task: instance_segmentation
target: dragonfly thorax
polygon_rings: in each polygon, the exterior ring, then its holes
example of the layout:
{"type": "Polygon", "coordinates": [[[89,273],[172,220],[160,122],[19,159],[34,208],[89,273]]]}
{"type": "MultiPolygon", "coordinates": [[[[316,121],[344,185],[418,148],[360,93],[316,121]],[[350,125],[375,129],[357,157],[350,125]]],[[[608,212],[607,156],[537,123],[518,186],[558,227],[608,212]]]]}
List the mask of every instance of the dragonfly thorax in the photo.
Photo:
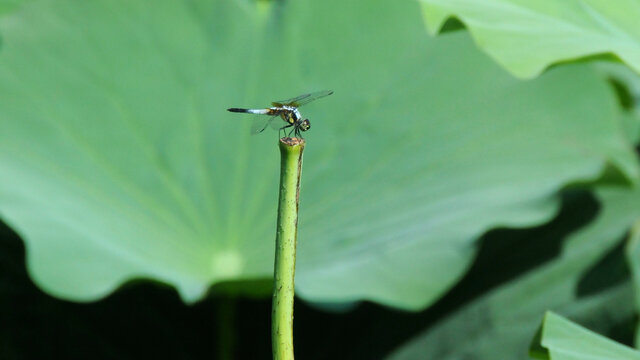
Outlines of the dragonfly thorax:
{"type": "Polygon", "coordinates": [[[274,107],[270,108],[272,112],[279,115],[283,120],[291,125],[298,126],[302,123],[302,117],[299,111],[296,107],[288,106],[282,106],[280,107],[274,107]]]}

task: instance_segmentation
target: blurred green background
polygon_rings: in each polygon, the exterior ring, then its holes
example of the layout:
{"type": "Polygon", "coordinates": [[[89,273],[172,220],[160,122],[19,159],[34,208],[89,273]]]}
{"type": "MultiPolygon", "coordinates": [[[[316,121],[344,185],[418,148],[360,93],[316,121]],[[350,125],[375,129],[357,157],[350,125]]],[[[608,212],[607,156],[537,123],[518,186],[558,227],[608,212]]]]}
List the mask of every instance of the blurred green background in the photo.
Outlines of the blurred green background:
{"type": "Polygon", "coordinates": [[[594,1],[501,1],[493,8],[471,1],[205,0],[16,0],[0,2],[0,214],[5,225],[1,231],[0,359],[36,359],[45,357],[96,358],[262,359],[270,357],[269,318],[278,171],[277,136],[274,131],[250,137],[251,118],[225,112],[228,107],[258,107],[306,92],[332,88],[333,95],[300,109],[313,122],[307,137],[300,209],[295,336],[297,357],[307,359],[527,359],[530,343],[548,309],[626,345],[635,344],[637,304],[633,277],[638,267],[637,222],[640,217],[640,170],[636,145],[640,137],[640,80],[640,27],[632,20],[640,8],[636,0],[607,5],[594,1]]]}

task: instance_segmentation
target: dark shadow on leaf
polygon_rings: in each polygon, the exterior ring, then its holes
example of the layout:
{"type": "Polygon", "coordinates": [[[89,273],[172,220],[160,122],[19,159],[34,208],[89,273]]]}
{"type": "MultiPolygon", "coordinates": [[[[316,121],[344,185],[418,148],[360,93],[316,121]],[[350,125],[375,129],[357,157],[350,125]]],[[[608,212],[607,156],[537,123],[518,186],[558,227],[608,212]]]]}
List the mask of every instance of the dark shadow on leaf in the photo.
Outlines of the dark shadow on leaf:
{"type": "Polygon", "coordinates": [[[496,229],[486,234],[480,241],[481,246],[476,260],[467,277],[463,281],[479,284],[478,287],[496,286],[515,278],[531,269],[539,266],[558,256],[561,250],[562,242],[568,235],[593,220],[598,213],[599,205],[589,192],[581,190],[571,190],[563,194],[561,211],[554,220],[547,224],[529,229],[496,229]]]}
{"type": "Polygon", "coordinates": [[[633,346],[635,340],[634,336],[638,322],[638,316],[632,316],[612,326],[606,334],[606,336],[614,341],[624,344],[629,344],[627,345],[633,346]]]}
{"type": "Polygon", "coordinates": [[[602,61],[618,63],[624,63],[616,54],[610,53],[600,53],[596,54],[588,55],[558,61],[553,63],[547,67],[547,71],[559,66],[564,66],[568,64],[581,64],[597,62],[602,61]]]}
{"type": "Polygon", "coordinates": [[[608,79],[614,90],[617,96],[618,101],[620,106],[627,111],[632,109],[635,101],[633,95],[627,85],[626,85],[621,81],[613,77],[609,77],[608,79]]]}
{"type": "Polygon", "coordinates": [[[585,297],[597,294],[603,292],[607,289],[615,287],[625,281],[629,279],[631,275],[626,263],[625,252],[625,237],[619,240],[619,244],[602,257],[596,264],[585,272],[580,279],[576,291],[578,297],[585,297]]]}
{"type": "Polygon", "coordinates": [[[465,29],[465,25],[456,17],[449,17],[442,26],[439,31],[440,33],[444,33],[457,31],[465,29]]]}
{"type": "Polygon", "coordinates": [[[611,163],[607,161],[600,174],[596,178],[583,181],[577,181],[566,185],[565,188],[570,190],[575,189],[575,190],[584,189],[591,189],[597,186],[612,186],[633,187],[634,185],[629,177],[621,170],[620,166],[611,163]]]}

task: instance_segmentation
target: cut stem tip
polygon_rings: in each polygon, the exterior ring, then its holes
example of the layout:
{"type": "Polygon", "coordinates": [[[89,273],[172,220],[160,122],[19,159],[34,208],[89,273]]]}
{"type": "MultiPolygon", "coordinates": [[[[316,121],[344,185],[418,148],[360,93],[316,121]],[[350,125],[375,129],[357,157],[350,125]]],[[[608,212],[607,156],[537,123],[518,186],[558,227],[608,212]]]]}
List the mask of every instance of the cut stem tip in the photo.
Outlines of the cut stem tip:
{"type": "Polygon", "coordinates": [[[303,145],[305,144],[305,140],[303,138],[291,137],[282,137],[284,138],[280,138],[280,142],[285,145],[292,146],[303,145]]]}

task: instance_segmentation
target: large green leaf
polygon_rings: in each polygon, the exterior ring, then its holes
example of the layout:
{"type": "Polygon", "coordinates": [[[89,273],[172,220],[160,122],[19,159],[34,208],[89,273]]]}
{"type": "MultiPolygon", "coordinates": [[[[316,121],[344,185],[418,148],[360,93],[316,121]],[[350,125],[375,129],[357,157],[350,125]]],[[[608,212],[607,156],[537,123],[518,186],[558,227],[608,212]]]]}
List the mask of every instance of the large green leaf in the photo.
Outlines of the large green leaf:
{"type": "Polygon", "coordinates": [[[524,84],[512,78],[475,50],[464,33],[438,40],[422,37],[418,5],[409,1],[342,2],[337,0],[281,2],[132,0],[35,0],[24,3],[0,21],[4,43],[0,57],[0,214],[26,240],[29,271],[37,283],[53,295],[76,300],[91,300],[106,295],[125,280],[150,277],[176,286],[185,300],[198,300],[211,283],[267,278],[271,275],[277,187],[278,159],[275,133],[249,137],[250,120],[224,110],[231,106],[259,106],[306,91],[332,87],[336,94],[303,109],[313,122],[306,149],[300,220],[298,285],[301,295],[318,302],[369,299],[400,307],[417,308],[427,305],[460,278],[475,254],[474,239],[495,225],[523,226],[547,220],[557,210],[556,190],[567,183],[597,177],[608,163],[635,180],[639,174],[633,153],[620,128],[618,106],[610,88],[587,66],[566,67],[524,84]]]}
{"type": "Polygon", "coordinates": [[[0,14],[3,14],[11,11],[17,7],[23,0],[0,0],[0,14]]]}
{"type": "MultiPolygon", "coordinates": [[[[640,192],[613,188],[598,190],[597,197],[601,203],[601,211],[596,220],[566,239],[561,256],[546,264],[497,288],[486,295],[475,300],[414,338],[391,355],[388,359],[403,360],[431,358],[445,360],[468,358],[479,360],[508,359],[524,359],[529,345],[544,313],[550,309],[602,331],[609,331],[621,323],[625,323],[634,316],[633,289],[628,277],[620,276],[621,269],[625,268],[624,253],[618,245],[625,237],[625,233],[639,215],[640,192]],[[461,342],[449,339],[466,339],[461,342]]],[[[541,233],[539,242],[554,236],[552,228],[549,233],[541,233]]],[[[574,213],[583,209],[572,208],[574,213]]],[[[561,226],[561,231],[567,227],[561,226]]]]}
{"type": "Polygon", "coordinates": [[[450,16],[455,16],[465,23],[478,45],[516,76],[527,78],[536,76],[551,64],[597,54],[610,53],[618,57],[636,71],[640,71],[640,0],[621,0],[613,1],[589,0],[421,0],[428,28],[433,33],[437,32],[450,16]]]}
{"type": "Polygon", "coordinates": [[[536,358],[553,360],[582,360],[586,359],[601,360],[629,360],[640,359],[640,352],[628,347],[610,340],[578,325],[552,312],[550,312],[545,315],[542,325],[539,346],[548,352],[541,356],[536,356],[536,358]]]}

